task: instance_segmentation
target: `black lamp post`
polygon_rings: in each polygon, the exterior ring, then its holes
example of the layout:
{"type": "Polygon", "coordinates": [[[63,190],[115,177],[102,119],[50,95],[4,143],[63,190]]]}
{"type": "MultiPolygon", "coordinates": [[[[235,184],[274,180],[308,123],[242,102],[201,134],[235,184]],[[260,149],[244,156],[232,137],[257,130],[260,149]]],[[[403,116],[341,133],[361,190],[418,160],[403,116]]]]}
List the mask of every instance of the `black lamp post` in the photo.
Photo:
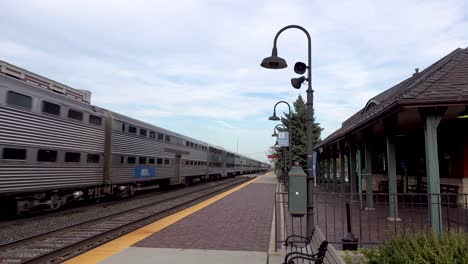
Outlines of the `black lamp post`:
{"type": "MultiPolygon", "coordinates": [[[[279,121],[281,120],[276,114],[276,108],[278,104],[283,103],[287,105],[288,107],[289,112],[288,119],[289,126],[288,127],[288,133],[289,131],[288,139],[289,159],[289,170],[292,166],[292,146],[291,142],[292,134],[292,130],[290,129],[292,124],[291,123],[291,108],[290,104],[285,101],[280,101],[275,104],[274,109],[273,115],[270,118],[269,116],[269,120],[275,121],[279,121]]],[[[288,189],[288,182],[289,181],[285,180],[285,185],[287,191],[288,189]]],[[[285,176],[285,179],[287,179],[287,174],[285,176]]],[[[285,172],[287,173],[287,170],[285,172]]]]}
{"type": "MultiPolygon", "coordinates": [[[[283,152],[284,161],[283,174],[283,183],[287,190],[287,174],[286,157],[286,149],[284,149],[283,152]]],[[[279,124],[275,126],[274,129],[272,136],[273,137],[278,137],[278,133],[276,131],[278,127],[282,127],[284,129],[289,131],[287,127],[282,124],[279,124]]],[[[275,145],[278,145],[278,140],[277,140],[275,145]]]]}
{"type": "Polygon", "coordinates": [[[278,57],[277,46],[277,40],[280,34],[287,29],[294,28],[301,30],[306,34],[308,41],[308,64],[306,65],[300,62],[295,65],[294,69],[297,74],[304,74],[306,69],[308,70],[307,77],[303,76],[299,78],[294,78],[290,80],[294,88],[299,89],[303,82],[308,81],[307,96],[307,141],[307,191],[308,195],[307,202],[307,234],[311,234],[314,227],[313,186],[312,164],[313,146],[313,94],[311,78],[311,39],[310,35],[306,29],[297,25],[290,25],[279,30],[274,39],[272,52],[271,56],[264,59],[261,64],[262,67],[270,69],[282,69],[288,67],[286,62],[283,58],[278,57]]]}

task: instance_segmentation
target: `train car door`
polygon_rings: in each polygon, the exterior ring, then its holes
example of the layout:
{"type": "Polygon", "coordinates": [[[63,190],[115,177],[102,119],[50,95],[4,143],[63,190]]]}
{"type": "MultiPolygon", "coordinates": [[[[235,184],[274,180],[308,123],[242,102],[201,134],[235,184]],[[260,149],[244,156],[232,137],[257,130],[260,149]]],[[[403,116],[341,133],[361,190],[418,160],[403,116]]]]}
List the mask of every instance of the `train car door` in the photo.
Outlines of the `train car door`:
{"type": "Polygon", "coordinates": [[[181,183],[181,156],[180,154],[176,154],[175,157],[175,175],[176,181],[177,183],[181,183]]]}

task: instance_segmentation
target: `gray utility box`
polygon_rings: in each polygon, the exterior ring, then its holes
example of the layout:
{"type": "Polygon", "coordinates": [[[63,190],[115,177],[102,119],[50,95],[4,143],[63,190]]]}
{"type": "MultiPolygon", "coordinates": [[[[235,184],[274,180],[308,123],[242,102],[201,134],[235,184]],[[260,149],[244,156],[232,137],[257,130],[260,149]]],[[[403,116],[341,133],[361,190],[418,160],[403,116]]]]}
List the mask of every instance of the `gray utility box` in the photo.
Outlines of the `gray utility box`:
{"type": "Polygon", "coordinates": [[[289,175],[288,204],[289,213],[293,216],[299,217],[305,215],[307,211],[307,175],[300,166],[293,166],[290,171],[288,175],[289,175]]]}

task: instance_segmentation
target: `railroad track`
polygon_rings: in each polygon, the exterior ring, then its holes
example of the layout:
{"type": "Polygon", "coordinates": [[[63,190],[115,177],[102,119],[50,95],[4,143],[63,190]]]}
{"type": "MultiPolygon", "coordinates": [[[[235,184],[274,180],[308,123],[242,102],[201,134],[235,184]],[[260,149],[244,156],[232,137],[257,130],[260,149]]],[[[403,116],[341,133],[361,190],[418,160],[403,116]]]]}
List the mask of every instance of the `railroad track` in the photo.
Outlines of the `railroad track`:
{"type": "Polygon", "coordinates": [[[217,185],[207,187],[187,192],[140,206],[102,217],[69,226],[0,245],[0,263],[59,263],[89,250],[164,217],[186,208],[194,204],[199,201],[241,184],[252,178],[238,178],[227,182],[224,181],[217,185]]]}

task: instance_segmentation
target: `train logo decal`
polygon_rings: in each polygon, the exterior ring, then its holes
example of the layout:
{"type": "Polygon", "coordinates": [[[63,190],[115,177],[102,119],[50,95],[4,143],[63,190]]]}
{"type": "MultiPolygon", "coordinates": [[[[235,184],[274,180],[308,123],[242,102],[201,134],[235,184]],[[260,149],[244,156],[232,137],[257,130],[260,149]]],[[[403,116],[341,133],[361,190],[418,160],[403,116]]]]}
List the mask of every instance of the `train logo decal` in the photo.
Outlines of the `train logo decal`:
{"type": "Polygon", "coordinates": [[[154,167],[144,166],[138,166],[134,168],[134,178],[146,178],[155,177],[156,175],[156,171],[154,167]]]}

